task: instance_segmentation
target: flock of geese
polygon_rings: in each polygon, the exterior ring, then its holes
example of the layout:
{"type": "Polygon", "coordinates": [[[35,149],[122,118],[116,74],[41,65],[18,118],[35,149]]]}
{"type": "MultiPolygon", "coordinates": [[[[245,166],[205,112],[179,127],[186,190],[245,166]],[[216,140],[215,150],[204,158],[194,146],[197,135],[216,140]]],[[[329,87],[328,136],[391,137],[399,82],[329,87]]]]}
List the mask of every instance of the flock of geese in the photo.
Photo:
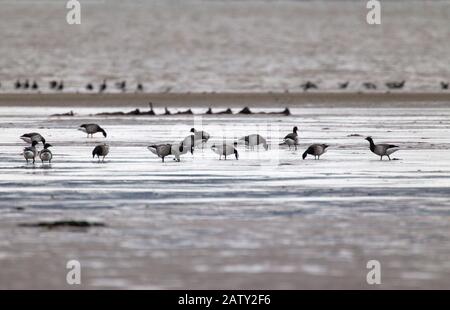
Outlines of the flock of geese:
{"type": "MultiPolygon", "coordinates": [[[[13,87],[17,90],[31,90],[38,91],[40,88],[37,82],[34,79],[32,82],[28,79],[24,80],[16,80],[13,87]]],[[[88,92],[93,92],[97,91],[100,93],[106,92],[111,87],[106,80],[103,80],[97,87],[92,83],[85,84],[85,90],[88,92]]],[[[405,86],[406,80],[401,81],[393,81],[384,83],[387,89],[392,90],[401,89],[405,86]]],[[[64,81],[53,80],[49,82],[48,89],[55,91],[64,91],[64,81]]],[[[125,79],[114,83],[113,88],[120,91],[125,92],[129,90],[129,85],[125,79]]],[[[318,84],[310,81],[308,81],[300,85],[300,88],[306,91],[319,88],[318,84]]],[[[367,90],[374,90],[378,89],[378,85],[372,82],[364,82],[360,85],[367,90]]],[[[350,84],[350,81],[347,81],[338,83],[338,89],[344,90],[348,88],[350,84]]],[[[144,85],[139,82],[134,86],[135,92],[144,92],[144,85]]],[[[442,90],[449,90],[449,82],[441,81],[439,85],[442,90]]],[[[170,92],[171,87],[167,87],[164,92],[170,92]]],[[[0,82],[0,88],[2,86],[0,82]]]]}
{"type": "MultiPolygon", "coordinates": [[[[189,152],[193,155],[195,147],[204,146],[210,138],[210,134],[205,131],[191,128],[190,134],[178,143],[153,144],[148,146],[148,150],[160,158],[164,161],[167,156],[174,156],[174,160],[180,162],[180,156],[189,152]]],[[[47,163],[51,164],[53,158],[53,154],[49,148],[52,147],[40,133],[26,133],[19,138],[31,145],[25,147],[22,154],[28,165],[30,160],[35,165],[36,157],[40,158],[42,164],[47,163]],[[38,152],[37,145],[43,143],[43,149],[38,152]]],[[[224,143],[211,145],[211,150],[219,156],[220,161],[223,155],[225,160],[231,155],[239,160],[238,146],[238,142],[229,143],[224,141],[224,143]]],[[[390,155],[399,150],[399,146],[391,144],[375,144],[371,137],[365,138],[369,143],[369,147],[372,152],[380,157],[380,161],[386,156],[391,161],[390,155]]],[[[258,146],[262,146],[266,151],[270,148],[266,139],[258,134],[251,134],[238,139],[252,150],[258,146]]],[[[316,143],[309,146],[302,155],[303,160],[309,155],[314,156],[314,159],[319,160],[322,155],[327,152],[329,145],[316,143]]],[[[287,145],[290,150],[293,146],[296,151],[299,144],[298,126],[294,126],[292,131],[283,138],[280,145],[287,145]]],[[[93,134],[100,133],[106,138],[107,134],[105,130],[97,124],[84,124],[77,128],[87,134],[87,138],[93,138],[93,134]]],[[[92,158],[97,157],[99,162],[104,160],[109,153],[110,148],[108,144],[103,143],[95,146],[92,152],[92,158]]]]}

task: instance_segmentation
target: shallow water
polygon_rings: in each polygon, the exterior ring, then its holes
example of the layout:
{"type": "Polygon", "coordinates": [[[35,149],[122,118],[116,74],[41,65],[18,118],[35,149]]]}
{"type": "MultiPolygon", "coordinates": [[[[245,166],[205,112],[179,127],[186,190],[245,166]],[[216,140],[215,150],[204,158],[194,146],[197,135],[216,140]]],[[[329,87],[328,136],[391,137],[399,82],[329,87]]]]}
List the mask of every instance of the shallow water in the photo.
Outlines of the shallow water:
{"type": "Polygon", "coordinates": [[[70,288],[65,282],[65,263],[71,259],[79,259],[83,268],[83,287],[98,288],[373,288],[366,283],[366,262],[376,258],[382,265],[382,288],[449,288],[450,264],[450,156],[450,109],[444,108],[302,108],[292,109],[293,116],[209,116],[104,117],[88,116],[101,111],[93,108],[75,108],[76,117],[49,117],[50,114],[67,112],[67,108],[1,107],[0,112],[0,235],[0,288],[70,288]],[[205,148],[183,156],[180,163],[168,159],[164,163],[145,148],[151,143],[180,141],[192,127],[203,128],[213,136],[205,148]],[[239,145],[240,159],[220,160],[209,148],[211,144],[257,132],[269,138],[270,150],[249,151],[239,145]],[[21,133],[39,131],[53,146],[54,160],[51,166],[39,163],[27,165],[19,153],[26,144],[18,139],[21,133]],[[99,122],[107,131],[111,151],[104,164],[92,159],[91,152],[96,143],[105,142],[100,136],[88,140],[76,127],[85,122],[99,122]],[[105,223],[108,227],[52,230],[18,227],[20,223],[63,219],[91,220],[105,223]],[[367,135],[372,135],[375,141],[394,143],[401,147],[391,161],[381,161],[368,150],[367,135]],[[328,143],[331,148],[320,160],[301,160],[302,151],[312,142],[328,143]],[[297,152],[278,145],[281,139],[295,124],[300,128],[301,146],[297,152]]]}
{"type": "Polygon", "coordinates": [[[117,91],[112,86],[115,81],[128,80],[129,91],[135,91],[138,80],[145,84],[145,90],[150,92],[249,91],[297,91],[306,80],[316,81],[322,91],[338,89],[338,82],[350,81],[348,91],[362,90],[361,84],[366,81],[376,82],[381,90],[385,90],[384,82],[407,80],[405,89],[416,91],[440,91],[439,83],[450,79],[450,55],[448,49],[450,1],[382,1],[382,25],[372,26],[366,23],[366,1],[202,1],[194,0],[172,1],[82,1],[82,25],[72,27],[66,23],[65,1],[30,1],[1,1],[0,8],[0,71],[1,93],[14,91],[13,83],[17,79],[36,79],[44,91],[48,91],[48,82],[53,79],[65,81],[65,92],[85,91],[86,83],[93,83],[97,86],[105,78],[111,87],[107,91],[117,91]]]}

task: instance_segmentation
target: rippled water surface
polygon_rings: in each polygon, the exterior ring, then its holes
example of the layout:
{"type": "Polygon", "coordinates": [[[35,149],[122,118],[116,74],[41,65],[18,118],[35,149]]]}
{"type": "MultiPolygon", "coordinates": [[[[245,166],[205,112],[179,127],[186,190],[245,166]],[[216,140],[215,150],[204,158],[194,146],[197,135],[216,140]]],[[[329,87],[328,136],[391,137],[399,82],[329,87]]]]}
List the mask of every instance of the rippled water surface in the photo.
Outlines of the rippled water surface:
{"type": "Polygon", "coordinates": [[[13,83],[17,79],[37,80],[43,91],[48,91],[48,80],[65,80],[65,91],[85,91],[85,85],[91,81],[96,87],[104,79],[109,80],[109,92],[114,81],[128,80],[129,91],[136,89],[136,81],[144,83],[146,91],[156,92],[215,91],[296,91],[307,79],[317,82],[321,90],[337,90],[339,82],[351,81],[348,90],[361,90],[364,81],[376,82],[380,89],[385,90],[384,82],[406,80],[405,89],[419,91],[440,91],[439,82],[450,80],[450,54],[448,50],[450,1],[382,1],[382,22],[380,26],[367,25],[366,20],[366,1],[200,1],[196,0],[164,1],[151,0],[145,1],[82,1],[81,25],[75,26],[66,24],[66,1],[1,1],[0,18],[0,71],[1,93],[14,91],[13,83]]]}
{"type": "Polygon", "coordinates": [[[383,288],[449,288],[450,262],[450,108],[296,108],[291,116],[212,116],[98,117],[89,115],[108,109],[77,108],[75,117],[48,117],[54,113],[68,112],[66,108],[1,107],[0,112],[0,288],[65,288],[65,262],[76,258],[83,264],[83,287],[165,288],[366,288],[366,261],[376,259],[382,263],[383,288]],[[150,143],[180,141],[193,126],[207,130],[213,137],[205,148],[183,156],[180,163],[167,159],[165,164],[146,149],[150,143]],[[209,148],[211,144],[257,132],[269,137],[270,150],[250,151],[239,145],[240,159],[220,160],[209,148]],[[18,138],[21,134],[38,130],[53,145],[54,159],[52,165],[26,164],[20,153],[25,144],[18,138]],[[106,141],[101,136],[89,140],[76,127],[85,122],[99,122],[107,131],[111,151],[104,164],[92,159],[91,152],[96,143],[106,141]],[[53,229],[21,227],[17,224],[64,219],[99,221],[107,226],[85,229],[53,229]],[[401,147],[391,161],[381,161],[369,151],[365,135],[372,135],[375,141],[394,143],[401,147]],[[311,159],[301,160],[302,151],[313,141],[330,144],[329,151],[318,161],[311,159]],[[295,124],[300,128],[301,145],[298,152],[279,145],[281,139],[295,124]]]}

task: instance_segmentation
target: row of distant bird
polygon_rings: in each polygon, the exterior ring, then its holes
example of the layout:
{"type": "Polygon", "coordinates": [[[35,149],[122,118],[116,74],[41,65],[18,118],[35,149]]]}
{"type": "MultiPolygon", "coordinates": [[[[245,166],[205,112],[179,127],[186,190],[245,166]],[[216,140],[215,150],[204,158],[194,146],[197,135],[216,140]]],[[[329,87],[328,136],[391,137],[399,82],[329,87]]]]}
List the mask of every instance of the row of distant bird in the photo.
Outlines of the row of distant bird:
{"type": "MultiPolygon", "coordinates": [[[[17,80],[14,84],[14,88],[17,90],[34,90],[36,91],[40,89],[38,84],[34,79],[32,82],[28,79],[24,80],[17,80]]],[[[65,86],[64,81],[60,80],[61,81],[53,80],[48,83],[48,89],[56,91],[63,91],[65,86]]],[[[115,89],[120,90],[123,92],[127,91],[127,81],[122,81],[116,82],[114,84],[115,89]]],[[[108,85],[106,80],[102,80],[104,81],[98,86],[98,90],[100,93],[104,92],[108,89],[108,85]]],[[[135,86],[135,90],[140,92],[144,91],[144,87],[142,83],[137,83],[135,86]]],[[[93,83],[89,83],[84,87],[88,91],[95,91],[95,87],[93,83]]],[[[2,86],[0,82],[0,87],[2,86]]]]}
{"type": "MultiPolygon", "coordinates": [[[[173,155],[176,161],[180,162],[180,156],[189,152],[193,154],[196,147],[203,146],[207,143],[211,136],[207,132],[202,130],[198,131],[192,127],[189,135],[184,138],[181,142],[177,143],[152,144],[147,147],[149,151],[161,158],[163,163],[167,156],[173,155]]],[[[23,155],[28,164],[31,159],[34,165],[36,157],[40,158],[43,164],[45,162],[52,163],[53,155],[49,149],[52,145],[46,142],[46,140],[40,133],[28,133],[19,137],[24,141],[32,145],[23,149],[23,155]],[[37,146],[40,142],[44,145],[43,149],[38,151],[37,146]]],[[[231,143],[213,144],[210,149],[219,156],[220,161],[223,155],[226,161],[227,156],[234,155],[237,161],[239,159],[238,146],[238,141],[231,143]]],[[[381,161],[385,155],[391,160],[390,155],[398,150],[399,146],[388,144],[375,144],[371,137],[365,138],[369,143],[369,147],[372,152],[380,157],[381,161]]],[[[261,145],[267,151],[269,147],[266,139],[258,134],[251,134],[238,139],[252,150],[256,147],[261,145]]],[[[319,161],[321,155],[327,151],[329,145],[320,143],[316,143],[309,146],[302,155],[303,160],[310,154],[319,161]]],[[[294,147],[296,151],[299,144],[298,126],[294,126],[292,132],[286,135],[280,145],[288,145],[289,148],[294,147]]],[[[97,124],[82,124],[79,129],[87,134],[87,139],[97,133],[101,133],[106,139],[107,135],[105,130],[97,124]]],[[[109,153],[109,144],[103,143],[96,146],[92,152],[92,157],[104,160],[109,153]]]]}
{"type": "MultiPolygon", "coordinates": [[[[14,87],[17,90],[39,90],[39,84],[35,81],[30,82],[28,79],[24,81],[18,80],[15,82],[14,87]]],[[[96,88],[93,83],[88,83],[85,87],[86,91],[93,92],[97,90],[101,93],[105,92],[108,88],[108,84],[106,80],[103,80],[96,90],[96,88]]],[[[59,81],[54,80],[49,82],[49,90],[62,91],[64,90],[64,84],[63,80],[59,81]]],[[[396,82],[388,82],[384,85],[389,89],[401,89],[405,86],[406,80],[396,82]]],[[[305,82],[299,86],[305,91],[312,89],[317,89],[319,88],[318,84],[310,81],[305,82]]],[[[127,92],[127,81],[122,81],[114,83],[114,88],[123,92],[127,92]]],[[[365,82],[361,85],[366,89],[371,90],[375,90],[378,88],[376,84],[371,82],[365,82]]],[[[449,82],[440,81],[440,86],[442,90],[449,90],[449,82]]],[[[347,89],[350,84],[350,80],[339,84],[338,85],[339,89],[347,89]]],[[[135,86],[135,91],[140,92],[144,92],[144,87],[142,83],[137,83],[135,86]]],[[[1,82],[0,85],[1,88],[1,82]]]]}

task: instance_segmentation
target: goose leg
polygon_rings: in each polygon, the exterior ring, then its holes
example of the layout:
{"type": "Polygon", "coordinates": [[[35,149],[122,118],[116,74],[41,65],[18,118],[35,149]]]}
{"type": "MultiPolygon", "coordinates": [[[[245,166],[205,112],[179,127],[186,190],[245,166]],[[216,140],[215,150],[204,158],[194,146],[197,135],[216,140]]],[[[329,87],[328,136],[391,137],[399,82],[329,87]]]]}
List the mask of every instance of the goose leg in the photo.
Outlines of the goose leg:
{"type": "Polygon", "coordinates": [[[391,160],[390,155],[387,155],[389,159],[390,160],[391,160]]]}
{"type": "Polygon", "coordinates": [[[383,156],[380,156],[380,162],[382,160],[383,156]]]}

